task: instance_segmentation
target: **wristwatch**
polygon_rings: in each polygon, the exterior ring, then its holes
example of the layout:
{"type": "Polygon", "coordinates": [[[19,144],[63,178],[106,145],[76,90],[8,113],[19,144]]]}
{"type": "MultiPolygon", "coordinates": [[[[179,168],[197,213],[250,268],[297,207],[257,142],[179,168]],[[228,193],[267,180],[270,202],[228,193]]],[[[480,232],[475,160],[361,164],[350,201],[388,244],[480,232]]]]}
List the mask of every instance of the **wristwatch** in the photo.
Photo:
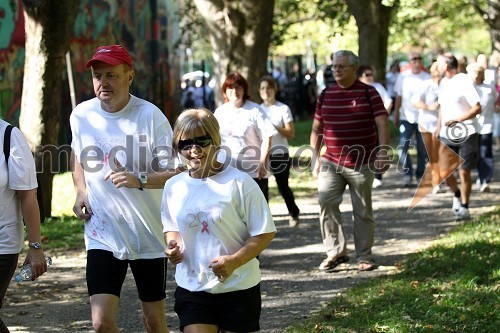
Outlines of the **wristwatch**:
{"type": "Polygon", "coordinates": [[[139,173],[138,176],[139,180],[141,184],[140,190],[143,190],[141,189],[145,188],[146,184],[148,180],[147,174],[145,173],[139,173]]]}
{"type": "Polygon", "coordinates": [[[30,248],[37,249],[42,249],[42,245],[38,242],[29,242],[28,245],[30,248]]]}

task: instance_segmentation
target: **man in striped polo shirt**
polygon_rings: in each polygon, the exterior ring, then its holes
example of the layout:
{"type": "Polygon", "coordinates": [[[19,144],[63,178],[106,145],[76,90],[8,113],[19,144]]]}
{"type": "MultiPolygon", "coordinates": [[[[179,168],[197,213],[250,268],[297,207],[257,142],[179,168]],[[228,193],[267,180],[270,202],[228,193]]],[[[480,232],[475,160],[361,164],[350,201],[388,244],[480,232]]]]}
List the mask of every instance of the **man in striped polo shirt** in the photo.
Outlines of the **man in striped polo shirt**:
{"type": "Polygon", "coordinates": [[[318,178],[318,193],[320,209],[320,224],[327,257],[318,268],[322,271],[333,271],[336,266],[348,261],[346,238],[343,230],[340,206],[345,189],[348,184],[352,200],[354,225],[353,230],[357,264],[360,271],[372,270],[376,267],[372,257],[372,248],[374,237],[374,226],[371,193],[375,171],[385,172],[391,164],[387,160],[389,141],[388,116],[380,96],[374,88],[360,82],[357,78],[356,73],[359,63],[358,57],[351,51],[341,50],[334,53],[333,63],[334,77],[337,83],[323,91],[318,99],[310,140],[311,146],[316,150],[316,156],[320,156],[322,146],[326,145],[326,150],[320,158],[316,159],[313,168],[313,175],[318,178]],[[377,147],[377,135],[379,143],[377,147]]]}

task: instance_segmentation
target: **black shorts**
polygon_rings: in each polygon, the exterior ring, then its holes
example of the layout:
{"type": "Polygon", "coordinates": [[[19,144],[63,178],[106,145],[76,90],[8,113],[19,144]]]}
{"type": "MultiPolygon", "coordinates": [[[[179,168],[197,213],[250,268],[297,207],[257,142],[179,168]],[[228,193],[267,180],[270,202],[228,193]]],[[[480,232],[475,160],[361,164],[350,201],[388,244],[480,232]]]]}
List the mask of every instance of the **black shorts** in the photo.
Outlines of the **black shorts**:
{"type": "Polygon", "coordinates": [[[459,167],[462,169],[467,169],[471,170],[477,168],[478,158],[478,141],[479,137],[477,133],[469,135],[465,141],[458,141],[450,140],[440,136],[440,140],[448,147],[458,155],[464,159],[464,163],[459,167]]]}
{"type": "Polygon", "coordinates": [[[120,293],[126,276],[129,264],[133,274],[140,300],[144,302],[155,302],[165,299],[167,263],[166,258],[145,259],[131,260],[120,260],[114,257],[111,252],[102,250],[88,250],[87,256],[86,277],[89,297],[95,294],[111,294],[120,297],[120,293]]]}
{"type": "Polygon", "coordinates": [[[183,331],[185,326],[193,324],[206,324],[215,325],[222,330],[234,332],[255,332],[260,330],[259,322],[261,310],[261,301],[260,284],[245,290],[216,294],[212,294],[205,292],[192,292],[178,286],[175,292],[175,305],[174,310],[178,315],[180,322],[180,330],[183,331]]]}
{"type": "Polygon", "coordinates": [[[19,254],[18,253],[14,254],[4,254],[0,255],[0,308],[2,308],[2,303],[8,287],[17,267],[18,258],[19,254]]]}

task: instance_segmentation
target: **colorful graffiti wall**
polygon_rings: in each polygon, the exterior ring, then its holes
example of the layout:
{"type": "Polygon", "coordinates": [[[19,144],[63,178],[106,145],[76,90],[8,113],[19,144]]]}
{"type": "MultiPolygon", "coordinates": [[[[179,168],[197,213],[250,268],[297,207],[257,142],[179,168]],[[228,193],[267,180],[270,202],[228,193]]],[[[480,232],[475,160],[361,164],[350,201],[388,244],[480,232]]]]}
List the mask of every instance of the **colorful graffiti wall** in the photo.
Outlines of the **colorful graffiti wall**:
{"type": "MultiPolygon", "coordinates": [[[[153,102],[169,116],[172,112],[169,102],[171,93],[170,71],[168,60],[169,17],[167,11],[166,1],[152,0],[80,0],[80,7],[76,20],[70,48],[70,58],[76,104],[94,97],[91,81],[90,72],[84,68],[86,62],[93,54],[98,45],[122,44],[128,49],[133,59],[136,76],[131,92],[135,95],[153,102]]],[[[23,16],[22,0],[0,0],[0,118],[17,125],[20,112],[25,51],[24,14],[23,16]]],[[[63,130],[71,112],[72,107],[68,82],[68,73],[64,73],[66,83],[61,97],[63,130]]],[[[67,133],[62,132],[61,143],[69,141],[67,133]]]]}

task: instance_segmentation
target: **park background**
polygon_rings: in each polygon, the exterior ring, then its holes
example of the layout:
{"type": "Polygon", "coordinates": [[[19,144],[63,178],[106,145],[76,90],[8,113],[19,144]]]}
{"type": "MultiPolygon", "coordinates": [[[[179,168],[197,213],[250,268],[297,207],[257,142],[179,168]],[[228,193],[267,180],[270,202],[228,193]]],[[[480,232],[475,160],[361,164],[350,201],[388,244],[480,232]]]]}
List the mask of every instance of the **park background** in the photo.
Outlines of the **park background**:
{"type": "MultiPolygon", "coordinates": [[[[183,74],[205,69],[219,85],[228,71],[239,70],[247,77],[253,90],[258,78],[277,64],[287,71],[299,59],[303,72],[323,68],[333,50],[350,49],[359,54],[362,62],[375,64],[378,81],[382,82],[388,66],[395,58],[405,62],[409,49],[417,49],[423,53],[426,66],[442,49],[473,61],[478,53],[492,54],[492,62],[498,64],[500,17],[499,0],[345,0],[197,0],[187,1],[165,0],[0,0],[0,117],[20,126],[36,153],[38,147],[67,147],[70,139],[67,120],[74,104],[93,97],[90,75],[83,67],[98,45],[118,43],[126,46],[132,54],[137,76],[132,93],[155,103],[174,122],[181,109],[181,81],[183,74]]],[[[307,172],[293,172],[291,181],[300,202],[312,211],[305,214],[302,227],[296,230],[287,227],[284,213],[275,217],[280,232],[270,251],[263,255],[268,300],[286,302],[266,307],[264,317],[265,327],[277,326],[273,332],[283,332],[284,322],[294,322],[299,327],[289,332],[334,332],[384,332],[495,332],[499,324],[498,310],[499,244],[498,185],[494,185],[492,193],[480,193],[472,209],[477,215],[494,211],[470,222],[451,235],[447,231],[458,226],[449,218],[448,196],[444,193],[428,199],[416,211],[404,213],[413,189],[402,189],[397,182],[376,192],[376,199],[387,206],[377,208],[381,239],[377,249],[390,266],[391,277],[380,279],[345,296],[342,291],[367,278],[348,269],[329,275],[320,275],[314,269],[322,250],[317,225],[315,182],[307,172]],[[413,255],[404,263],[392,258],[389,248],[399,255],[416,249],[407,247],[440,235],[444,237],[437,246],[413,255]],[[318,305],[325,307],[319,317],[310,317],[309,311],[316,310],[318,305]],[[319,303],[318,296],[328,301],[319,303]]],[[[82,223],[74,218],[71,209],[74,198],[70,174],[66,172],[64,157],[58,150],[48,166],[44,164],[43,153],[36,156],[46,202],[50,216],[42,226],[44,246],[55,259],[55,266],[31,288],[17,283],[9,292],[4,309],[8,319],[21,332],[90,331],[87,299],[84,289],[84,257],[82,223]],[[76,270],[74,260],[82,262],[76,270]]],[[[294,152],[308,143],[311,119],[301,119],[296,123],[297,137],[291,144],[294,152]]],[[[124,316],[133,326],[138,324],[138,305],[123,297],[124,316]]],[[[270,199],[273,207],[282,203],[273,185],[270,199]]],[[[385,274],[383,270],[375,270],[369,277],[385,274]]],[[[258,92],[250,93],[258,101],[258,92]]],[[[129,325],[124,331],[135,332],[129,325]]]]}
{"type": "MultiPolygon", "coordinates": [[[[128,48],[133,58],[136,78],[131,90],[134,95],[151,101],[161,109],[173,124],[181,109],[181,82],[184,74],[199,71],[208,73],[214,82],[216,106],[221,104],[220,84],[228,72],[239,71],[249,80],[251,97],[259,103],[256,84],[259,78],[279,65],[289,77],[295,64],[299,67],[298,82],[302,83],[306,73],[316,73],[328,63],[330,54],[339,49],[351,49],[359,54],[361,62],[375,65],[378,82],[384,82],[388,65],[395,59],[405,63],[409,49],[417,49],[424,55],[425,65],[429,65],[440,51],[449,51],[473,61],[478,53],[491,54],[492,63],[498,64],[500,57],[500,8],[498,0],[441,0],[254,0],[250,1],[194,0],[190,1],[162,0],[0,0],[0,117],[21,128],[34,152],[42,190],[44,194],[44,211],[50,217],[54,175],[67,171],[70,136],[68,120],[73,106],[94,96],[89,71],[84,70],[84,64],[92,55],[98,45],[121,44],[128,48]]],[[[306,123],[309,115],[301,116],[306,123]]]]}

